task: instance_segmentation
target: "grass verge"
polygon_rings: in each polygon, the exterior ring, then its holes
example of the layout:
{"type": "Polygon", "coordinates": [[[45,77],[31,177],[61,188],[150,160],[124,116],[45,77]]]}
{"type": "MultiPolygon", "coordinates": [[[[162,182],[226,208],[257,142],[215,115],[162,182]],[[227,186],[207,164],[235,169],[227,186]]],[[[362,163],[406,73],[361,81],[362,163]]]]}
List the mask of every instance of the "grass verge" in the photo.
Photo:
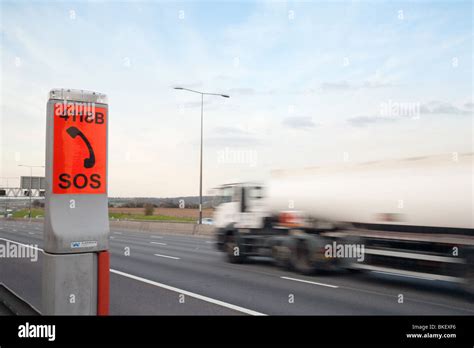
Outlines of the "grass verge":
{"type": "MultiPolygon", "coordinates": [[[[109,219],[118,220],[124,220],[147,221],[156,221],[177,222],[181,222],[194,223],[197,219],[190,217],[180,217],[165,215],[152,215],[148,216],[141,214],[115,213],[109,213],[109,219]]],[[[27,209],[22,209],[13,213],[13,218],[22,218],[28,216],[29,210],[27,209]]],[[[38,216],[44,217],[44,209],[32,209],[32,214],[30,215],[34,218],[38,216]]]]}

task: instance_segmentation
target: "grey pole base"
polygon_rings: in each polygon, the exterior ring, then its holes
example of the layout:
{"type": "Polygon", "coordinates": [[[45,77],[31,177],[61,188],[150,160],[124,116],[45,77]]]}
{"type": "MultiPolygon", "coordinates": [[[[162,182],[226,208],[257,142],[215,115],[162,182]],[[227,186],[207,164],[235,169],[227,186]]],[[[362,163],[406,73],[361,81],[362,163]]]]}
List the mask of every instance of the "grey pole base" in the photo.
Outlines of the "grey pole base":
{"type": "Polygon", "coordinates": [[[97,315],[97,253],[65,254],[52,254],[45,252],[43,259],[42,290],[42,311],[42,315],[97,315]]]}

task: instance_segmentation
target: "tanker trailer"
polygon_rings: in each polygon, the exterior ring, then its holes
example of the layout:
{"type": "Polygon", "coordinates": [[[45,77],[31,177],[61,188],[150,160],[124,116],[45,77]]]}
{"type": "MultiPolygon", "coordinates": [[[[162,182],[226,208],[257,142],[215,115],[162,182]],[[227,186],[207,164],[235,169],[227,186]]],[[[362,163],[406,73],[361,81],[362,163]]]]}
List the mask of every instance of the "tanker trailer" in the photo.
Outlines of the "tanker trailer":
{"type": "Polygon", "coordinates": [[[428,156],[387,161],[379,161],[289,170],[274,171],[270,180],[264,185],[256,183],[239,183],[224,185],[219,188],[219,196],[224,202],[217,207],[214,217],[217,234],[217,247],[226,253],[228,261],[237,263],[254,256],[272,257],[276,264],[306,274],[321,271],[347,269],[382,272],[428,279],[458,282],[472,288],[473,276],[474,220],[473,211],[473,153],[469,154],[428,156]]]}

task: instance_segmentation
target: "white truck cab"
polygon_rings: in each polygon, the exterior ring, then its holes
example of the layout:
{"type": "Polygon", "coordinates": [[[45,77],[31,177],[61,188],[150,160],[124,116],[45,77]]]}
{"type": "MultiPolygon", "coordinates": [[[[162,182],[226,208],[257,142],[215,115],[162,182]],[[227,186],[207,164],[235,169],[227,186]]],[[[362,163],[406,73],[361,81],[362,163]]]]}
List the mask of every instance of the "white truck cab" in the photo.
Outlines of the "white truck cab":
{"type": "Polygon", "coordinates": [[[214,221],[216,229],[226,229],[232,224],[234,228],[241,229],[258,229],[263,227],[264,219],[267,215],[263,201],[264,195],[264,191],[262,185],[255,183],[235,183],[223,185],[217,188],[218,192],[215,199],[214,205],[217,205],[214,215],[214,221]]]}

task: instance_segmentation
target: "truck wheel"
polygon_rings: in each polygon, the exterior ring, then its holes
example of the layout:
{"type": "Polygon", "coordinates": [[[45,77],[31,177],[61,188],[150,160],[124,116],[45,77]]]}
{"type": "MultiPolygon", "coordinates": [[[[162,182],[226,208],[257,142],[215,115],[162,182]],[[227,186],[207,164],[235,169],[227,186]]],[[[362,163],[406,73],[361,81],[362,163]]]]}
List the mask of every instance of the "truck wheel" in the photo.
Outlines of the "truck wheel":
{"type": "Polygon", "coordinates": [[[226,238],[224,247],[227,255],[228,262],[233,263],[242,263],[244,260],[244,256],[242,255],[242,251],[234,235],[230,233],[226,238]]]}
{"type": "Polygon", "coordinates": [[[307,241],[302,240],[297,242],[296,246],[293,248],[291,256],[291,265],[296,272],[307,275],[314,273],[315,269],[313,263],[311,259],[310,249],[307,241]]]}
{"type": "Polygon", "coordinates": [[[272,257],[276,266],[284,269],[288,269],[290,268],[289,259],[290,251],[288,247],[283,245],[277,244],[272,247],[272,257]]]}

